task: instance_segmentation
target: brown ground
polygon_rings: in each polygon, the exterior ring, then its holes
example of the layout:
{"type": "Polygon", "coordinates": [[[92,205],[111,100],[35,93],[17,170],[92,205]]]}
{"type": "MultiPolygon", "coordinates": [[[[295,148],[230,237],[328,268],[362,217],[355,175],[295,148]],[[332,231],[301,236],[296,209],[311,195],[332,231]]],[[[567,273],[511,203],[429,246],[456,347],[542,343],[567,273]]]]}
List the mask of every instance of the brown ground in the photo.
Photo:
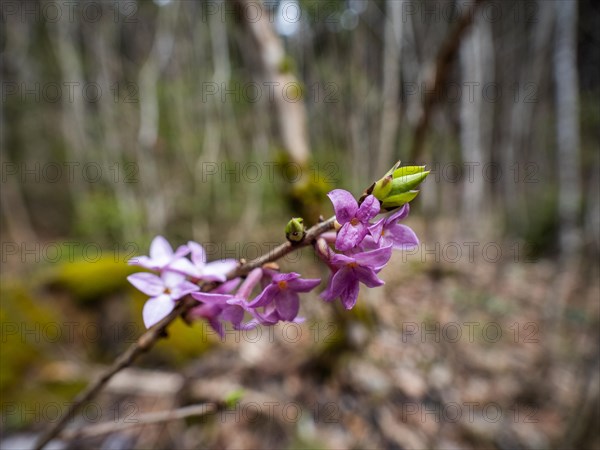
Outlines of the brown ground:
{"type": "MultiPolygon", "coordinates": [[[[172,358],[170,346],[178,341],[165,340],[133,369],[123,372],[94,403],[104,414],[98,419],[92,410],[87,411],[88,430],[99,422],[113,422],[116,427],[145,421],[143,414],[207,402],[220,410],[214,414],[157,425],[135,426],[90,438],[78,438],[73,446],[101,446],[105,448],[424,448],[600,448],[598,433],[598,312],[600,292],[594,266],[573,263],[568,270],[558,270],[556,262],[516,263],[509,257],[491,263],[482,259],[435,263],[435,258],[397,255],[381,275],[388,283],[380,289],[362,289],[358,307],[350,313],[325,304],[312,294],[303,299],[303,314],[309,319],[303,325],[285,325],[244,334],[230,333],[223,344],[197,326],[187,331],[186,339],[199,348],[208,348],[201,356],[172,358]],[[239,400],[223,407],[218,403],[242,388],[239,400]]],[[[36,374],[88,379],[97,370],[58,353],[36,374]]],[[[85,418],[73,420],[73,427],[85,425],[85,418]]],[[[29,426],[35,430],[46,425],[42,421],[29,426]]]]}

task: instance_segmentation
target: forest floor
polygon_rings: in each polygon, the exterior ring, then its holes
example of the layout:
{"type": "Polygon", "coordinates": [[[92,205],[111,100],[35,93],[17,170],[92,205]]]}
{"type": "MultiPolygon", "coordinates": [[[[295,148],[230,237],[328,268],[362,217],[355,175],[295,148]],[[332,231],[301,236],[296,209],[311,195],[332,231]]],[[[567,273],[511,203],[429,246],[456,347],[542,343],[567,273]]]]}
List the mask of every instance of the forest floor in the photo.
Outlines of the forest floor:
{"type": "MultiPolygon", "coordinates": [[[[600,448],[598,424],[599,348],[598,344],[600,288],[595,266],[576,265],[563,270],[555,262],[516,263],[508,257],[492,262],[479,258],[473,261],[441,262],[418,255],[396,255],[382,274],[387,284],[379,289],[362,288],[357,308],[350,312],[321,301],[314,293],[303,299],[302,313],[308,320],[301,325],[287,324],[240,333],[230,332],[222,342],[204,326],[176,324],[162,343],[132,368],[120,373],[91,405],[69,424],[70,430],[85,426],[89,435],[97,431],[97,423],[112,423],[112,432],[76,438],[70,447],[133,448],[357,448],[417,449],[484,448],[600,448]],[[157,424],[146,423],[146,414],[204,403],[218,412],[157,424]]],[[[143,298],[131,302],[129,292],[115,294],[102,305],[74,306],[66,294],[50,291],[45,307],[58,310],[62,316],[97,324],[111,339],[94,339],[80,326],[73,339],[50,342],[48,331],[41,343],[27,341],[18,351],[40,356],[34,364],[9,361],[13,376],[20,374],[19,393],[11,389],[10,376],[4,375],[2,419],[3,449],[46,427],[57,415],[47,404],[62,405],[140,332],[139,321],[124,322],[122,317],[138,315],[143,298]],[[115,321],[136,326],[114,328],[115,321]],[[53,393],[47,398],[40,394],[45,388],[53,393]],[[135,303],[133,311],[123,304],[135,303]],[[23,407],[31,411],[23,417],[23,407]]],[[[18,313],[3,305],[3,322],[17,321],[18,313]]]]}

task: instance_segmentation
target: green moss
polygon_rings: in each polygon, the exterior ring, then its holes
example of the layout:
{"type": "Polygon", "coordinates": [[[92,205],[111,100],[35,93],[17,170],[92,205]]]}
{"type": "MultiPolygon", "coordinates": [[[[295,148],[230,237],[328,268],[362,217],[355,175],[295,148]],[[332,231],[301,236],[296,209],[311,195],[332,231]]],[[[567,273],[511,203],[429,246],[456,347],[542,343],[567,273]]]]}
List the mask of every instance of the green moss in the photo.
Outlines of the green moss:
{"type": "Polygon", "coordinates": [[[2,332],[0,337],[2,346],[0,370],[0,395],[5,403],[14,400],[23,394],[25,382],[31,379],[31,374],[48,361],[48,347],[52,344],[45,335],[44,331],[49,324],[53,326],[57,323],[59,318],[58,311],[50,305],[46,305],[33,297],[24,283],[19,280],[11,279],[3,279],[0,290],[2,301],[0,309],[0,322],[2,326],[2,332]]]}
{"type": "Polygon", "coordinates": [[[168,337],[159,341],[156,346],[156,351],[161,353],[163,357],[168,358],[169,362],[176,366],[182,366],[189,363],[193,359],[200,357],[205,352],[214,346],[217,341],[212,332],[208,331],[205,322],[196,322],[191,325],[187,325],[183,320],[177,320],[168,327],[168,337]]]}
{"type": "Polygon", "coordinates": [[[92,302],[128,286],[126,278],[129,274],[141,270],[122,261],[115,261],[114,256],[103,256],[98,259],[82,260],[64,263],[50,273],[49,284],[65,289],[79,302],[84,303],[92,302]]]}

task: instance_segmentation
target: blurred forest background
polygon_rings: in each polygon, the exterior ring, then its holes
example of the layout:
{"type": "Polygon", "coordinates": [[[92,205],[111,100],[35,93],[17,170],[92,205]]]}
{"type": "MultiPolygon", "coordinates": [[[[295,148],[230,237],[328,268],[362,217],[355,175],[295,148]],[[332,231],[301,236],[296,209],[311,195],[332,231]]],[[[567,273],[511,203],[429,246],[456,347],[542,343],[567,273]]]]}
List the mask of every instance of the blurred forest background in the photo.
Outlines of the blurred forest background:
{"type": "MultiPolygon", "coordinates": [[[[103,448],[259,448],[598,448],[599,392],[600,106],[600,9],[594,1],[490,1],[336,0],[66,2],[59,1],[2,2],[1,52],[2,100],[1,134],[2,346],[0,377],[3,447],[26,441],[50,421],[44,405],[68,402],[101,366],[108,363],[144,331],[139,316],[144,300],[127,287],[128,258],[146,253],[151,237],[161,233],[178,245],[191,239],[205,244],[209,258],[255,258],[283,239],[283,226],[291,216],[302,215],[310,224],[333,211],[325,195],[332,188],[345,188],[358,195],[397,161],[426,165],[432,170],[406,221],[421,237],[421,249],[396,256],[381,290],[362,291],[356,312],[340,314],[311,297],[303,302],[303,338],[296,343],[281,337],[220,342],[199,326],[173,325],[170,336],[98,399],[106,420],[123,418],[132,404],[136,414],[220,399],[241,387],[248,393],[241,402],[292,402],[306,412],[301,421],[263,412],[228,420],[209,417],[81,437],[103,448]],[[501,327],[503,339],[467,339],[467,322],[501,327]],[[446,324],[458,325],[464,336],[456,341],[441,333],[446,324]],[[489,420],[485,406],[493,403],[502,410],[501,420],[489,420]],[[447,405],[458,405],[463,419],[449,420],[447,405]],[[69,336],[66,318],[77,324],[69,336]],[[95,323],[95,339],[85,333],[95,323]],[[476,403],[471,421],[466,407],[476,403]]],[[[308,250],[282,264],[288,269],[323,277],[308,250]]]]}

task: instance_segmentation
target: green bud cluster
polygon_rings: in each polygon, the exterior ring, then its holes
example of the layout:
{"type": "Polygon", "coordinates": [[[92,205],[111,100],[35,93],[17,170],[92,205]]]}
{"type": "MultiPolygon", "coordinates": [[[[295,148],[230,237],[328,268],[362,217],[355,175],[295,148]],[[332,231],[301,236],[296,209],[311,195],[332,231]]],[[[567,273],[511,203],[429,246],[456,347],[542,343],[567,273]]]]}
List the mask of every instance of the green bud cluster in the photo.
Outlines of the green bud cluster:
{"type": "Polygon", "coordinates": [[[423,182],[431,171],[425,170],[425,166],[408,166],[400,167],[400,160],[381,178],[377,181],[366,191],[364,196],[371,194],[375,196],[381,203],[382,207],[387,210],[393,210],[411,201],[418,195],[419,191],[415,189],[419,184],[423,182]]]}

